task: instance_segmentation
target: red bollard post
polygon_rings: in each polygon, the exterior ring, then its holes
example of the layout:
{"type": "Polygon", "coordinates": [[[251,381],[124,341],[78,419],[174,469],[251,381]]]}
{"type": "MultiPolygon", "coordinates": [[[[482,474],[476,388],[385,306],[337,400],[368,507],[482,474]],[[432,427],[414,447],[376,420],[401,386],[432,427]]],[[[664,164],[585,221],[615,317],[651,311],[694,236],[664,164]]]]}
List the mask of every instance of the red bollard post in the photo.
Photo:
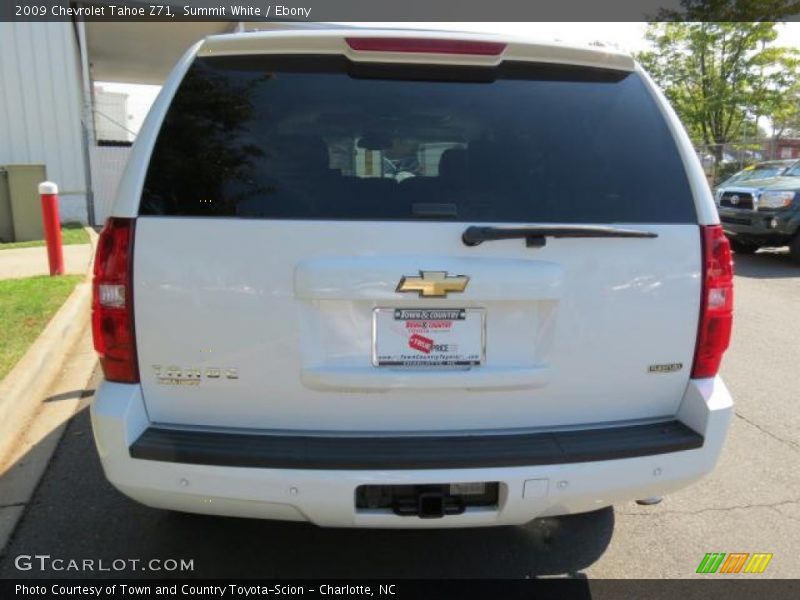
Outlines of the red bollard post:
{"type": "Polygon", "coordinates": [[[43,182],[39,184],[38,189],[41,199],[42,214],[50,273],[51,276],[64,274],[64,262],[58,200],[58,186],[52,182],[43,182]]]}

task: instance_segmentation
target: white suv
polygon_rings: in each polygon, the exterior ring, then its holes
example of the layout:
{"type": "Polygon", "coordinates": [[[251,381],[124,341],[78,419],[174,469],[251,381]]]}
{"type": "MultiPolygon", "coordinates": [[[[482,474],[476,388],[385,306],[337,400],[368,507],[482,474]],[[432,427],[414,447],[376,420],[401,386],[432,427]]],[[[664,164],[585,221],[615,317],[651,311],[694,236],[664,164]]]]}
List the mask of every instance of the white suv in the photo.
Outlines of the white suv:
{"type": "Polygon", "coordinates": [[[630,57],[613,51],[466,34],[331,29],[226,35],[208,38],[188,51],[168,79],[135,144],[113,213],[101,236],[96,261],[93,327],[105,377],[91,409],[96,442],[106,475],[119,490],[146,505],[181,511],[314,522],[329,527],[449,527],[521,524],[537,517],[591,511],[613,503],[662,495],[690,484],[713,470],[732,415],[732,400],[716,372],[729,340],[732,316],[731,256],[705,178],[688,138],[662,95],[630,57]]]}

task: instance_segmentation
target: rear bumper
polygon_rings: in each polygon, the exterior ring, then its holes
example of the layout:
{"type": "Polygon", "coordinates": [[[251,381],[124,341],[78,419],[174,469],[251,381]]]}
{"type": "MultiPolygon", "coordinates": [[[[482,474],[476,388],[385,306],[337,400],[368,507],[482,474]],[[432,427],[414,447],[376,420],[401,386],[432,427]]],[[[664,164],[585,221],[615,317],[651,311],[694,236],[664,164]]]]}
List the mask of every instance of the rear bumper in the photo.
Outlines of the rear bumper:
{"type": "Polygon", "coordinates": [[[139,386],[102,383],[91,409],[95,439],[106,476],[121,492],[149,506],[190,512],[287,520],[307,520],[323,526],[366,527],[454,527],[522,524],[538,517],[590,511],[626,500],[666,494],[686,486],[712,470],[719,456],[732,413],[732,401],[721,379],[691,380],[675,420],[662,423],[567,432],[482,436],[476,445],[476,436],[365,438],[302,438],[293,436],[276,444],[275,436],[234,435],[154,427],[148,420],[139,386]],[[500,481],[499,506],[469,509],[462,514],[433,519],[397,516],[389,511],[363,511],[355,509],[355,489],[361,485],[466,483],[480,481],[500,481]]]}
{"type": "Polygon", "coordinates": [[[131,458],[197,465],[281,469],[371,470],[457,469],[569,464],[656,455],[699,448],[703,446],[703,437],[677,420],[665,422],[598,429],[556,432],[514,433],[502,435],[388,436],[357,437],[228,433],[149,427],[130,447],[131,458]]]}

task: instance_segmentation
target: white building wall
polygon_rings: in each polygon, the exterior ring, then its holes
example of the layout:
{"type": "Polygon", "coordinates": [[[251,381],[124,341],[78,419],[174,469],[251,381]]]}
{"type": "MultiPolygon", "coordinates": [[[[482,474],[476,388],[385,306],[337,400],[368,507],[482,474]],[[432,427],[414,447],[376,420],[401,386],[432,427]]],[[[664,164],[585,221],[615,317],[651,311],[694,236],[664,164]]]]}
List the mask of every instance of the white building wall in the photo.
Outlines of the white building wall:
{"type": "Polygon", "coordinates": [[[104,89],[100,86],[95,86],[94,93],[95,138],[99,140],[116,141],[133,141],[133,137],[128,124],[130,120],[128,112],[128,94],[119,92],[112,92],[104,89]]]}
{"type": "Polygon", "coordinates": [[[0,22],[0,164],[27,163],[45,164],[48,178],[58,184],[60,192],[60,209],[62,221],[77,220],[87,222],[85,169],[80,116],[82,103],[78,48],[72,24],[64,22],[0,22]]]}

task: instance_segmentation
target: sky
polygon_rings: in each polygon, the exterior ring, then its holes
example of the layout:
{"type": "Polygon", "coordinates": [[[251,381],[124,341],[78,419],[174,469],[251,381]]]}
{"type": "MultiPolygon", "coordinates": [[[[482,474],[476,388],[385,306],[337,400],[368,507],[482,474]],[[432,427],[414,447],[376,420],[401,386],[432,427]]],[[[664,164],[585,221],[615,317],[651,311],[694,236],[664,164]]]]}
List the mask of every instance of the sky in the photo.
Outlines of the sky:
{"type": "MultiPolygon", "coordinates": [[[[533,23],[507,22],[490,23],[484,22],[452,22],[444,23],[418,22],[414,23],[346,23],[351,25],[438,29],[506,34],[525,36],[547,40],[558,40],[566,43],[587,44],[591,42],[603,42],[629,52],[638,52],[649,48],[644,36],[647,26],[645,22],[562,22],[533,23]]],[[[128,128],[137,133],[148,110],[160,88],[156,86],[132,85],[97,82],[107,90],[129,93],[129,113],[128,128]]],[[[776,44],[784,46],[793,46],[800,49],[800,22],[783,23],[778,26],[779,35],[776,44]]]]}

